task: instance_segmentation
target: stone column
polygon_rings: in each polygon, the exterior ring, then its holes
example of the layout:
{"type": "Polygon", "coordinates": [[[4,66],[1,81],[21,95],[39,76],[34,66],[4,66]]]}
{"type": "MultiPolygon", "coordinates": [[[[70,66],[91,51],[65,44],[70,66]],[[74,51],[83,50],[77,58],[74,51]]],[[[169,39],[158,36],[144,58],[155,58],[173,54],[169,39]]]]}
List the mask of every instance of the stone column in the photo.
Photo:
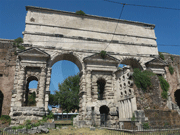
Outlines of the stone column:
{"type": "Polygon", "coordinates": [[[121,101],[122,113],[122,117],[124,120],[125,116],[125,106],[124,108],[125,104],[124,106],[124,101],[121,101]]]}
{"type": "Polygon", "coordinates": [[[81,78],[81,85],[83,93],[82,98],[81,100],[83,101],[79,101],[82,103],[82,107],[81,110],[82,108],[82,112],[81,115],[82,113],[81,120],[83,120],[85,119],[86,111],[86,101],[87,97],[86,94],[87,96],[86,85],[85,72],[83,69],[82,73],[83,71],[81,78]]]}
{"type": "Polygon", "coordinates": [[[87,98],[87,103],[91,102],[91,72],[92,71],[88,70],[86,76],[86,84],[87,98]]]}
{"type": "Polygon", "coordinates": [[[24,89],[25,74],[25,67],[21,66],[20,69],[19,74],[18,85],[17,94],[17,98],[15,106],[20,106],[21,108],[23,100],[23,95],[25,90],[24,89]]]}
{"type": "Polygon", "coordinates": [[[130,100],[132,99],[128,99],[128,103],[129,111],[129,118],[132,118],[132,111],[131,104],[130,100]]]}
{"type": "Polygon", "coordinates": [[[45,110],[47,114],[48,112],[48,107],[49,97],[50,91],[46,91],[45,98],[45,110]]]}
{"type": "Polygon", "coordinates": [[[51,73],[52,70],[50,66],[48,69],[47,67],[47,71],[46,82],[46,88],[45,101],[45,110],[47,113],[48,108],[49,96],[50,92],[49,89],[50,85],[51,73]]]}
{"type": "Polygon", "coordinates": [[[127,100],[124,100],[125,104],[125,118],[126,118],[130,117],[128,115],[128,107],[127,100]]]}
{"type": "Polygon", "coordinates": [[[39,84],[39,96],[38,100],[37,107],[45,107],[45,102],[44,104],[45,99],[44,101],[45,95],[45,87],[46,73],[46,69],[47,68],[43,67],[41,68],[41,72],[39,84]]]}
{"type": "Polygon", "coordinates": [[[122,110],[121,101],[119,101],[119,121],[122,117],[122,110]]]}

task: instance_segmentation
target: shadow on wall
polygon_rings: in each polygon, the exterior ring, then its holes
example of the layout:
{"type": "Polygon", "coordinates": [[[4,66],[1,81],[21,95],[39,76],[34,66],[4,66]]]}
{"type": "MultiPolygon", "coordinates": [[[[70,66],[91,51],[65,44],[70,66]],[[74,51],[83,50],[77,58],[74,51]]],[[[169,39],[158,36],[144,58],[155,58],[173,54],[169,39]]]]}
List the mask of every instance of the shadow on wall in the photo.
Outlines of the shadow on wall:
{"type": "Polygon", "coordinates": [[[3,101],[4,97],[3,93],[0,91],[0,117],[2,113],[2,111],[3,101]]]}

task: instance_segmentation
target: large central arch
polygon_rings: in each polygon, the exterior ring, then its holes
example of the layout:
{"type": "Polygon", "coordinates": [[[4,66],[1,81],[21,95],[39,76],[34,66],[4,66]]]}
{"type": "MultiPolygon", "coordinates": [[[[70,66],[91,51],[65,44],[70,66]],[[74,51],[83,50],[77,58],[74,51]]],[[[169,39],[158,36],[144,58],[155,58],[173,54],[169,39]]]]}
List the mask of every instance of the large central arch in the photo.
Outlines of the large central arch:
{"type": "Polygon", "coordinates": [[[76,64],[80,71],[81,71],[83,67],[82,60],[81,61],[79,57],[76,53],[70,52],[68,53],[56,53],[53,55],[52,56],[50,60],[49,65],[51,67],[57,62],[61,60],[67,60],[73,62],[75,64],[76,64]]]}

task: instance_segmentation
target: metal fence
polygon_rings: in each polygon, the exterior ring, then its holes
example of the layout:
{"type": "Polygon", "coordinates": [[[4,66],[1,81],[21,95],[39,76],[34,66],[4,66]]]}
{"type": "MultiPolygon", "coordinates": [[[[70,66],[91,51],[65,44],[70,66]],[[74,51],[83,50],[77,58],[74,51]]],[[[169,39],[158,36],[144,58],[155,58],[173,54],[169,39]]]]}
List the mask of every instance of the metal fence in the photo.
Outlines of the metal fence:
{"type": "Polygon", "coordinates": [[[12,130],[14,129],[6,131],[0,130],[0,135],[27,135],[29,134],[24,134],[19,132],[16,130],[12,130]]]}

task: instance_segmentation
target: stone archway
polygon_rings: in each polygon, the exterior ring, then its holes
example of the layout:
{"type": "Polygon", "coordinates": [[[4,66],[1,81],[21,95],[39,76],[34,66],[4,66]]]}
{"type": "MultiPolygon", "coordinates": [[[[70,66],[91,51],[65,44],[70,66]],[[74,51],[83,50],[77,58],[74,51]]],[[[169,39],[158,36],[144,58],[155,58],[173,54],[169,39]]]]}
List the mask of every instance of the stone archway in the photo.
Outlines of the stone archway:
{"type": "Polygon", "coordinates": [[[143,70],[143,64],[142,66],[139,58],[128,57],[126,58],[125,58],[121,60],[121,64],[124,64],[129,66],[133,69],[136,68],[140,68],[138,69],[143,70]]]}
{"type": "Polygon", "coordinates": [[[2,92],[0,90],[0,118],[2,114],[2,109],[4,96],[2,92]]]}
{"type": "Polygon", "coordinates": [[[100,126],[107,126],[107,120],[109,119],[107,119],[109,112],[109,108],[105,105],[104,105],[99,108],[100,114],[100,126]]]}
{"type": "Polygon", "coordinates": [[[180,109],[180,89],[179,89],[175,91],[174,94],[175,100],[177,104],[179,107],[180,109]]]}
{"type": "Polygon", "coordinates": [[[61,60],[67,60],[73,62],[75,64],[76,64],[80,71],[83,69],[83,63],[79,55],[75,53],[71,52],[67,52],[63,53],[55,53],[51,58],[49,62],[49,66],[51,67],[57,62],[61,60]]]}
{"type": "Polygon", "coordinates": [[[29,86],[30,82],[35,80],[36,81],[38,82],[38,78],[34,76],[31,76],[27,78],[26,87],[25,93],[24,98],[25,96],[24,102],[24,106],[36,106],[36,100],[36,99],[35,100],[35,101],[31,101],[29,100],[34,100],[34,99],[28,99],[31,98],[32,96],[32,98],[36,98],[37,96],[39,94],[38,85],[35,91],[34,89],[33,93],[32,91],[30,96],[30,91],[29,86]]]}

